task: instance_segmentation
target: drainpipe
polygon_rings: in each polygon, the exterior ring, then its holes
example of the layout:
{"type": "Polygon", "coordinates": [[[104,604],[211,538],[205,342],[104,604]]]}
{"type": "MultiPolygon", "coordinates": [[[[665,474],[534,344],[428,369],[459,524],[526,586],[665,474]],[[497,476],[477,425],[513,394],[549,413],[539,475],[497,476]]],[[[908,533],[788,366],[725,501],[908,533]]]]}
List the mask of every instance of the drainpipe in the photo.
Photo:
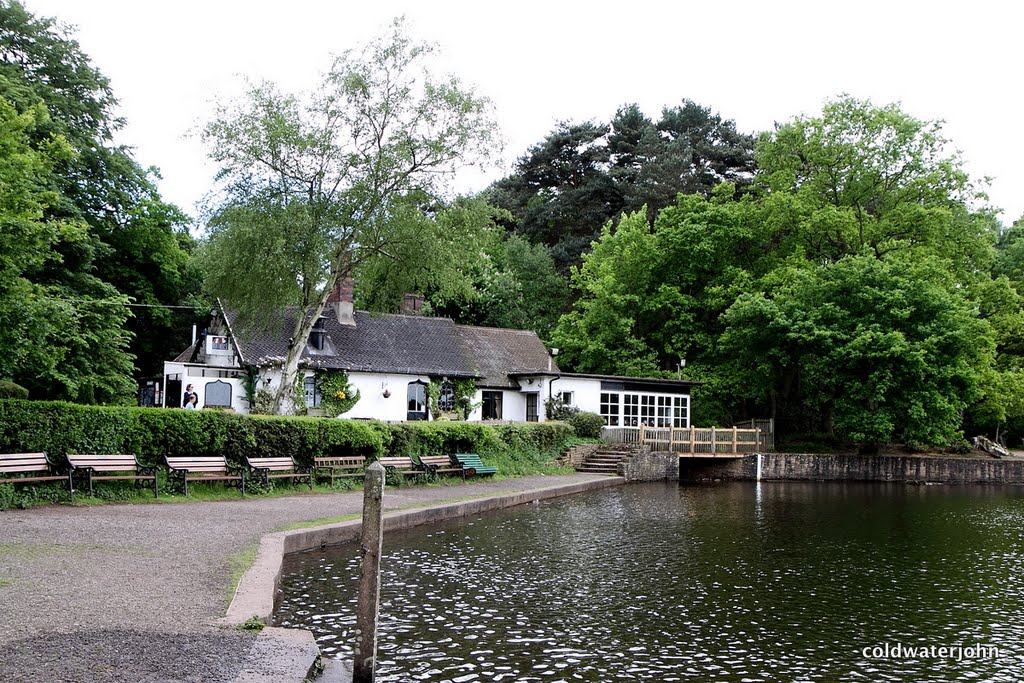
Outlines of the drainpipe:
{"type": "Polygon", "coordinates": [[[560,379],[560,375],[556,375],[551,379],[550,379],[548,383],[549,393],[549,400],[553,398],[552,385],[560,379]]]}

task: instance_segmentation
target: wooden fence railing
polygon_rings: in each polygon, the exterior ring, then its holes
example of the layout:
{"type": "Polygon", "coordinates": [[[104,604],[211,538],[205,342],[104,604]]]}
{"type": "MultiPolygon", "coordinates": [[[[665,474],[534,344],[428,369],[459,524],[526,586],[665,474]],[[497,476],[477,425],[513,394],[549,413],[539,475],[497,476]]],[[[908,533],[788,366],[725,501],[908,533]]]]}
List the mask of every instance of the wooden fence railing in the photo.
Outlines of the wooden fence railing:
{"type": "Polygon", "coordinates": [[[752,429],[759,429],[761,442],[760,452],[769,452],[774,451],[774,438],[775,430],[774,419],[752,419],[734,424],[734,426],[743,429],[747,428],[752,429]]]}
{"type": "Polygon", "coordinates": [[[641,426],[639,427],[603,427],[601,434],[603,439],[609,443],[639,445],[649,445],[653,451],[666,451],[697,455],[733,455],[750,454],[758,452],[763,440],[758,429],[718,428],[661,428],[641,426]]]}

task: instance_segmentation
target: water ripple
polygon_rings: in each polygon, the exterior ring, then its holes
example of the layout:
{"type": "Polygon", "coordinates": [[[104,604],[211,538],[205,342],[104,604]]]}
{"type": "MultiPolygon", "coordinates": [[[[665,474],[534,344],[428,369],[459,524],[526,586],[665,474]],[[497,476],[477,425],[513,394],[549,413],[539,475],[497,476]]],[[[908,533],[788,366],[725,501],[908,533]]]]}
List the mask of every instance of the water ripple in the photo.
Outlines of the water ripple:
{"type": "MultiPolygon", "coordinates": [[[[1024,537],[1024,499],[1017,490],[846,484],[780,484],[699,486],[637,485],[391,535],[384,542],[378,679],[382,681],[713,681],[755,683],[770,681],[1016,681],[1024,677],[1024,649],[1018,637],[1024,627],[1024,537]],[[954,658],[892,659],[863,657],[863,648],[889,644],[908,646],[994,645],[1000,657],[958,661],[954,658]]],[[[324,654],[339,658],[351,657],[358,561],[354,547],[287,557],[277,624],[312,629],[324,654]]]]}

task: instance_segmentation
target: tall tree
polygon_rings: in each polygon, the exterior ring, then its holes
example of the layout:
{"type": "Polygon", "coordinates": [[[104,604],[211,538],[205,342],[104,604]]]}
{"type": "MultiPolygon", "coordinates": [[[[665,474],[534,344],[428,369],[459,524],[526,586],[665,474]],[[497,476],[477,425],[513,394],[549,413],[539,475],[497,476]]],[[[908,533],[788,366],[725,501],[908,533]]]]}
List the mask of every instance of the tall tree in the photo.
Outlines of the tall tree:
{"type": "MultiPolygon", "coordinates": [[[[94,67],[66,27],[53,19],[35,17],[18,1],[0,0],[0,95],[22,113],[44,104],[48,112],[27,134],[34,148],[42,150],[55,138],[63,139],[71,152],[54,160],[51,183],[59,199],[45,206],[46,220],[81,222],[86,231],[54,241],[50,247],[56,255],[26,273],[26,277],[59,293],[66,306],[77,307],[79,317],[104,325],[94,331],[99,339],[120,339],[126,327],[130,345],[84,344],[66,358],[67,381],[35,381],[34,396],[56,398],[77,398],[66,387],[80,374],[107,366],[125,368],[138,377],[153,376],[170,353],[181,349],[185,316],[162,309],[140,310],[140,315],[97,316],[98,307],[131,300],[151,305],[178,304],[188,297],[188,280],[195,290],[197,277],[188,278],[188,254],[192,245],[183,213],[161,201],[153,180],[155,171],[143,169],[132,157],[130,149],[114,143],[114,136],[123,123],[116,113],[116,101],[108,80],[94,67]],[[140,363],[132,370],[132,355],[140,363]]],[[[131,382],[117,382],[120,400],[132,399],[131,382]]],[[[31,378],[32,367],[22,370],[31,378]]]]}
{"type": "Polygon", "coordinates": [[[608,124],[590,122],[579,124],[563,122],[545,140],[533,146],[518,162],[514,173],[489,187],[490,201],[514,215],[510,228],[533,241],[551,246],[557,263],[563,269],[580,262],[580,255],[600,236],[603,226],[624,212],[632,213],[646,206],[649,220],[663,207],[671,205],[679,192],[707,195],[720,182],[731,182],[738,191],[750,183],[753,175],[754,137],[738,133],[735,124],[686,99],[680,106],[664,109],[658,123],[651,120],[634,103],[620,108],[608,124]]]}
{"type": "Polygon", "coordinates": [[[918,443],[943,443],[953,438],[973,401],[984,400],[983,413],[996,421],[1014,413],[1021,402],[1003,390],[1022,366],[1011,357],[1020,306],[1008,283],[992,281],[994,222],[979,193],[933,122],[920,121],[898,110],[844,97],[826,105],[821,116],[799,118],[762,137],[758,147],[758,169],[749,192],[739,196],[731,182],[718,185],[707,199],[698,194],[682,195],[651,224],[642,213],[625,216],[614,229],[609,224],[572,279],[580,297],[571,313],[561,319],[554,336],[565,363],[578,370],[615,373],[671,372],[682,357],[687,358],[686,376],[706,382],[697,405],[701,419],[721,423],[758,414],[790,418],[790,426],[841,432],[868,447],[892,439],[918,443]]]}
{"type": "Polygon", "coordinates": [[[60,267],[65,257],[54,248],[59,244],[70,245],[87,239],[88,226],[79,219],[53,217],[49,211],[62,201],[56,169],[75,153],[64,138],[55,134],[45,140],[38,139],[38,130],[47,126],[49,116],[41,102],[19,114],[11,103],[0,97],[0,183],[0,373],[0,378],[9,378],[27,387],[33,396],[45,395],[88,402],[116,402],[132,392],[130,356],[126,352],[128,337],[121,331],[128,314],[114,288],[91,277],[72,290],[61,284],[40,282],[36,276],[41,270],[60,267]],[[86,290],[101,302],[73,299],[86,290]]]}
{"type": "Polygon", "coordinates": [[[254,320],[287,304],[300,308],[282,366],[282,381],[276,392],[275,411],[289,410],[291,390],[305,341],[336,283],[372,258],[400,259],[409,236],[408,207],[434,195],[459,165],[485,160],[497,145],[490,103],[452,76],[436,78],[430,74],[428,59],[435,48],[410,39],[401,20],[396,20],[390,32],[360,51],[347,51],[335,60],[316,93],[305,97],[285,94],[269,83],[254,85],[243,99],[223,106],[203,130],[210,157],[219,164],[224,199],[213,208],[206,259],[208,289],[237,307],[244,316],[254,320]]]}

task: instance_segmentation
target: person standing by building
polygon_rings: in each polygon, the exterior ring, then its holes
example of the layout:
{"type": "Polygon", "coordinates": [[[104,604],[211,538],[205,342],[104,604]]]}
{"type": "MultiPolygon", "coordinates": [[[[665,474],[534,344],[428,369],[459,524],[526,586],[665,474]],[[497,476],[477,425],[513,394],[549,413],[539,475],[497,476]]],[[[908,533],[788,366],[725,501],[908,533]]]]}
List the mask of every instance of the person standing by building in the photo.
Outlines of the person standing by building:
{"type": "Polygon", "coordinates": [[[198,402],[198,395],[191,383],[186,386],[186,390],[183,399],[182,407],[195,409],[198,402]]]}

